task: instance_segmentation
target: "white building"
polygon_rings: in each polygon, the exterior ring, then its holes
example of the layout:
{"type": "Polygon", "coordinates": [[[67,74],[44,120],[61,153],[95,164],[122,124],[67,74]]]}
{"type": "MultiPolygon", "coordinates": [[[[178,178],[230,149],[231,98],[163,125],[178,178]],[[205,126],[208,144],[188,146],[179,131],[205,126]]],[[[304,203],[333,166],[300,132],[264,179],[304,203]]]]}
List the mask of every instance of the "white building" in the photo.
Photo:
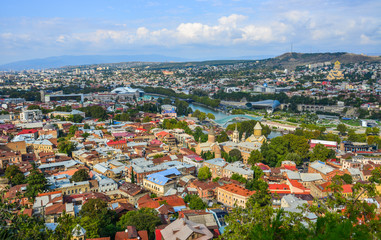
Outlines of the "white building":
{"type": "Polygon", "coordinates": [[[42,120],[43,114],[42,116],[42,111],[38,109],[34,109],[36,110],[25,110],[21,113],[20,114],[20,119],[21,121],[30,122],[38,121],[42,120]]]}

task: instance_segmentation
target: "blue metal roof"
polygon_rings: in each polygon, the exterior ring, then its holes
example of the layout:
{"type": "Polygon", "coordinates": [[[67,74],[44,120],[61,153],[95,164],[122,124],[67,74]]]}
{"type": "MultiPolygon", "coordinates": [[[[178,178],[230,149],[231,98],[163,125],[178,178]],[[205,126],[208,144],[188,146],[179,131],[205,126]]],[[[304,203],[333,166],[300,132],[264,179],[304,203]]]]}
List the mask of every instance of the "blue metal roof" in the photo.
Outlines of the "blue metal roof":
{"type": "Polygon", "coordinates": [[[171,178],[167,178],[166,176],[173,175],[177,175],[175,176],[181,175],[181,171],[180,173],[176,168],[171,168],[169,169],[148,175],[147,176],[147,180],[148,180],[159,185],[164,185],[171,180],[172,180],[171,178]]]}
{"type": "Polygon", "coordinates": [[[177,170],[179,169],[174,168],[170,168],[168,169],[157,173],[163,176],[176,175],[176,176],[181,175],[181,172],[177,170]]]}
{"type": "Polygon", "coordinates": [[[280,102],[277,100],[265,100],[261,101],[253,102],[249,102],[245,105],[248,107],[272,107],[274,109],[278,107],[279,105],[280,107],[280,102]]]}

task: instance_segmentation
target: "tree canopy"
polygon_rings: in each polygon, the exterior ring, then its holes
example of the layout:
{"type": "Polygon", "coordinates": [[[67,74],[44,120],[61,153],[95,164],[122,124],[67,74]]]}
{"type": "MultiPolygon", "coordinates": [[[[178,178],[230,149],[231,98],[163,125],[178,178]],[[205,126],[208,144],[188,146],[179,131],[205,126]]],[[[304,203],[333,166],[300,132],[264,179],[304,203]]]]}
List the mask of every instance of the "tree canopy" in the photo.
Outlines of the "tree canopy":
{"type": "Polygon", "coordinates": [[[71,181],[78,182],[85,181],[89,179],[89,175],[87,170],[85,169],[81,169],[77,171],[76,171],[73,175],[71,179],[71,181]]]}
{"type": "Polygon", "coordinates": [[[198,179],[201,180],[206,180],[210,178],[211,178],[212,175],[210,170],[209,167],[205,166],[204,166],[200,168],[198,174],[198,179]]]}
{"type": "Polygon", "coordinates": [[[152,238],[155,230],[155,227],[162,223],[158,216],[158,212],[154,209],[147,208],[143,208],[136,211],[130,211],[123,215],[117,223],[117,226],[121,229],[126,229],[127,226],[135,226],[138,231],[143,230],[147,230],[148,234],[149,234],[150,238],[152,238]]]}

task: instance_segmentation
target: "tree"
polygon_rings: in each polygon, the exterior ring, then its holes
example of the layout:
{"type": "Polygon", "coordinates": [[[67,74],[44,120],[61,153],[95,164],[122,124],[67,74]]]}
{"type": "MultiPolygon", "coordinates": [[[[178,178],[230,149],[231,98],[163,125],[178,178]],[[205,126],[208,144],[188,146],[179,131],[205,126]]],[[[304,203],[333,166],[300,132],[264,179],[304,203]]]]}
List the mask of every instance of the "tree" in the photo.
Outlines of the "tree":
{"type": "Polygon", "coordinates": [[[346,125],[344,124],[338,124],[337,127],[338,132],[339,131],[341,135],[344,135],[346,133],[347,129],[346,125]]]}
{"type": "Polygon", "coordinates": [[[214,120],[215,118],[214,114],[210,113],[208,113],[207,116],[207,118],[214,120]]]}
{"type": "Polygon", "coordinates": [[[86,139],[86,138],[90,136],[90,134],[86,132],[82,134],[82,137],[86,139]]]}
{"type": "Polygon", "coordinates": [[[146,116],[145,118],[144,116],[143,123],[146,123],[152,121],[152,118],[148,116],[146,116]]]}
{"type": "Polygon", "coordinates": [[[84,118],[80,115],[78,114],[73,114],[75,115],[70,115],[68,118],[68,120],[73,122],[76,123],[80,123],[82,122],[84,118]]]}
{"type": "Polygon", "coordinates": [[[71,135],[74,135],[77,130],[78,132],[78,126],[76,125],[72,125],[71,127],[70,125],[69,132],[71,135]]]}
{"type": "Polygon", "coordinates": [[[294,162],[298,165],[300,165],[302,162],[302,158],[299,154],[295,153],[289,153],[287,154],[285,159],[289,161],[293,161],[294,162]]]}
{"type": "Polygon", "coordinates": [[[63,141],[58,144],[58,149],[60,153],[65,153],[69,155],[70,157],[72,153],[75,150],[76,146],[76,144],[72,142],[68,141],[63,141]]]}
{"type": "Polygon", "coordinates": [[[238,149],[233,149],[229,152],[229,156],[231,157],[231,162],[239,161],[243,160],[242,159],[241,151],[238,149]]]}
{"type": "Polygon", "coordinates": [[[310,161],[317,161],[315,160],[325,161],[329,158],[334,158],[335,156],[335,152],[332,150],[327,148],[323,145],[322,144],[318,144],[314,147],[313,151],[310,155],[310,161]]]}
{"type": "Polygon", "coordinates": [[[156,210],[154,209],[147,208],[143,208],[136,211],[130,211],[123,215],[117,223],[118,228],[122,230],[126,229],[128,227],[126,226],[131,226],[131,225],[136,227],[137,231],[146,230],[147,230],[148,233],[151,240],[152,239],[154,235],[155,227],[162,223],[161,222],[161,221],[156,210]]]}
{"type": "Polygon", "coordinates": [[[275,138],[271,140],[271,143],[266,143],[262,144],[261,148],[261,152],[264,158],[263,162],[271,167],[280,166],[281,161],[285,160],[288,153],[296,153],[300,156],[306,156],[309,151],[309,147],[308,140],[303,136],[299,136],[292,134],[287,134],[287,135],[275,138]]]}
{"type": "Polygon", "coordinates": [[[39,110],[42,108],[38,105],[29,105],[28,108],[28,110],[39,110]]]}
{"type": "Polygon", "coordinates": [[[47,181],[43,173],[42,173],[38,170],[34,168],[34,169],[31,170],[29,175],[27,178],[27,182],[28,184],[25,195],[34,201],[34,200],[38,193],[39,193],[46,189],[47,185],[47,181]]]}
{"type": "Polygon", "coordinates": [[[89,175],[87,170],[85,169],[81,169],[77,171],[73,174],[73,175],[71,179],[71,181],[75,182],[79,182],[88,180],[89,179],[89,175]]]}
{"type": "Polygon", "coordinates": [[[352,180],[353,182],[352,177],[352,176],[348,174],[345,174],[341,176],[341,179],[347,184],[352,184],[352,180]]]}
{"type": "Polygon", "coordinates": [[[198,174],[198,179],[201,180],[206,180],[210,178],[211,178],[212,175],[210,170],[209,167],[205,166],[204,166],[200,168],[198,174]]]}
{"type": "Polygon", "coordinates": [[[71,215],[64,212],[62,216],[60,216],[58,220],[58,224],[54,231],[55,232],[51,235],[55,238],[53,239],[71,240],[72,238],[72,232],[77,223],[77,221],[74,216],[71,215]]]}
{"type": "Polygon", "coordinates": [[[203,201],[198,195],[186,195],[189,196],[188,203],[189,208],[191,209],[202,210],[206,208],[207,206],[203,201]]]}
{"type": "Polygon", "coordinates": [[[261,162],[263,161],[263,157],[260,151],[258,150],[253,150],[250,154],[249,159],[248,157],[247,163],[250,165],[255,165],[253,164],[261,162]]]}
{"type": "Polygon", "coordinates": [[[24,174],[20,171],[19,167],[14,165],[8,165],[5,171],[5,176],[13,186],[14,185],[22,184],[25,182],[25,178],[24,174]]]}
{"type": "Polygon", "coordinates": [[[135,183],[135,178],[134,171],[133,167],[131,167],[131,183],[135,183]]]}
{"type": "Polygon", "coordinates": [[[86,231],[87,237],[92,238],[96,238],[102,236],[107,236],[114,235],[117,230],[115,225],[116,221],[116,215],[115,211],[109,210],[106,202],[101,199],[89,199],[83,206],[79,213],[80,219],[80,224],[86,231]]]}
{"type": "Polygon", "coordinates": [[[230,177],[233,181],[234,180],[238,181],[242,183],[246,183],[247,181],[247,179],[240,175],[241,174],[235,173],[230,177]]]}
{"type": "Polygon", "coordinates": [[[221,131],[219,135],[216,136],[216,141],[219,143],[228,141],[229,139],[227,134],[226,131],[221,131]]]}

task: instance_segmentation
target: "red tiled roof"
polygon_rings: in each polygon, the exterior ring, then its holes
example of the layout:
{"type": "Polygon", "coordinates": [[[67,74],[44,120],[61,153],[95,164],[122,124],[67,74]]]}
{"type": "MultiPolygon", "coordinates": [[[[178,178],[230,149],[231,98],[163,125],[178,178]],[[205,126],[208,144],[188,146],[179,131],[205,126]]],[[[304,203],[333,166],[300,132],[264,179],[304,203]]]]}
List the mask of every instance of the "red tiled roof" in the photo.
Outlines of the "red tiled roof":
{"type": "Polygon", "coordinates": [[[352,186],[354,185],[348,184],[344,184],[346,185],[342,185],[343,191],[341,192],[346,193],[352,193],[353,191],[352,190],[352,186]]]}
{"type": "Polygon", "coordinates": [[[125,140],[120,140],[118,141],[111,141],[107,142],[107,145],[116,145],[121,144],[125,144],[128,142],[125,140]]]}
{"type": "Polygon", "coordinates": [[[18,135],[27,134],[33,134],[39,131],[35,129],[23,129],[22,131],[18,133],[18,135]]]}
{"type": "Polygon", "coordinates": [[[237,194],[237,195],[246,196],[246,197],[249,196],[253,195],[255,192],[256,191],[251,191],[243,187],[233,183],[229,184],[227,184],[223,186],[219,187],[219,188],[229,192],[237,194]]]}

